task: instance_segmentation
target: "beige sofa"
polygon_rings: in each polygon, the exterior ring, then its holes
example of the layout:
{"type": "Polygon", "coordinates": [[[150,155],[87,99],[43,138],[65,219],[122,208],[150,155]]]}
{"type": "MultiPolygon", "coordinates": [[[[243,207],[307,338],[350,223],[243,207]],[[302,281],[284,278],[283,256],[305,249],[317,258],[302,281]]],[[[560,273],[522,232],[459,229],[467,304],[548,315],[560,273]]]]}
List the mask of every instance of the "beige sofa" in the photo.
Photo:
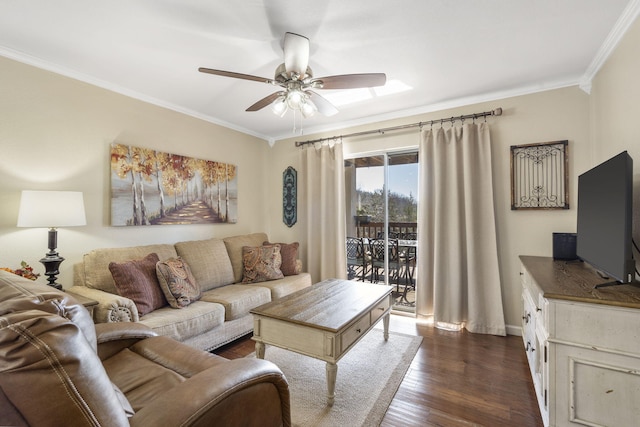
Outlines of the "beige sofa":
{"type": "Polygon", "coordinates": [[[253,323],[251,309],[311,285],[311,275],[303,272],[274,280],[251,284],[243,284],[243,261],[242,248],[260,246],[269,238],[264,232],[238,236],[181,242],[174,244],[160,244],[122,248],[96,249],[84,255],[83,262],[74,267],[74,285],[66,291],[98,301],[98,305],[94,308],[94,322],[99,323],[122,322],[139,322],[149,327],[159,335],[168,336],[194,347],[208,351],[232,341],[252,331],[253,323]],[[143,258],[151,253],[156,253],[161,261],[171,258],[181,257],[189,266],[202,291],[200,299],[181,309],[165,306],[141,316],[132,300],[119,295],[109,268],[109,263],[143,258]]]}

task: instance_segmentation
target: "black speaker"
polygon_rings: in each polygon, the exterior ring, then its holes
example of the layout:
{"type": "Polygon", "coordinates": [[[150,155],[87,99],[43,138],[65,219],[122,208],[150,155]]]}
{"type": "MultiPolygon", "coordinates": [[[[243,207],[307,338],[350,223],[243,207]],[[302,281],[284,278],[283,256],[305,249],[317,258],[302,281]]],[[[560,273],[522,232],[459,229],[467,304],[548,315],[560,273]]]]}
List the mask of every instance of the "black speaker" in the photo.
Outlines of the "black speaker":
{"type": "Polygon", "coordinates": [[[553,258],[557,260],[574,260],[578,259],[576,253],[576,249],[577,233],[553,233],[553,258]]]}

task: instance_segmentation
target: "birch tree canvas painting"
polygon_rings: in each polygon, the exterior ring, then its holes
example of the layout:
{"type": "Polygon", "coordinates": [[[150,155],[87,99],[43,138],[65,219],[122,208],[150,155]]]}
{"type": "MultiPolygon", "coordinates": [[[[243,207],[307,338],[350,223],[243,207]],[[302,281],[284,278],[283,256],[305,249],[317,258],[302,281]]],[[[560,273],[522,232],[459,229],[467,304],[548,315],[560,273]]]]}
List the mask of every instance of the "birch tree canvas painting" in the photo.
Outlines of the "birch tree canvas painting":
{"type": "Polygon", "coordinates": [[[237,166],[225,163],[199,159],[161,152],[150,149],[119,144],[111,144],[111,226],[122,226],[182,224],[237,223],[237,166]]]}

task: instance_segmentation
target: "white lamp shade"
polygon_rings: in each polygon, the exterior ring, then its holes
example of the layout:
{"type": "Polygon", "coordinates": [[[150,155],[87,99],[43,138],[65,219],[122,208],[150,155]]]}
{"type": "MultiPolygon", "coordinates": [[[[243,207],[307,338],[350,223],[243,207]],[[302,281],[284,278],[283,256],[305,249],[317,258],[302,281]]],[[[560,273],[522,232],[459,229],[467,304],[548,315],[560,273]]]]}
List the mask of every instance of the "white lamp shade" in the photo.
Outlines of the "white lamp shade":
{"type": "Polygon", "coordinates": [[[86,225],[86,219],[82,192],[66,191],[32,191],[27,190],[22,191],[17,224],[18,227],[49,227],[49,228],[86,225]]]}

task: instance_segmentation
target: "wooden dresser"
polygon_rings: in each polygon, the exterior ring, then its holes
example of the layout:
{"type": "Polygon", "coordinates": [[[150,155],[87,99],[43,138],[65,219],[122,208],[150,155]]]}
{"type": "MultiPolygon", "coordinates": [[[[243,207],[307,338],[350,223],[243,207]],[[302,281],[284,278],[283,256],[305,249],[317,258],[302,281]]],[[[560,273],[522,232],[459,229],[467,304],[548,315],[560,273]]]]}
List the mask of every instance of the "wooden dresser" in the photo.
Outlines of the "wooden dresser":
{"type": "Polygon", "coordinates": [[[586,264],[576,261],[555,261],[550,257],[520,256],[523,306],[523,339],[543,421],[547,426],[638,426],[640,422],[640,283],[628,284],[595,289],[596,285],[608,282],[586,264]]]}

